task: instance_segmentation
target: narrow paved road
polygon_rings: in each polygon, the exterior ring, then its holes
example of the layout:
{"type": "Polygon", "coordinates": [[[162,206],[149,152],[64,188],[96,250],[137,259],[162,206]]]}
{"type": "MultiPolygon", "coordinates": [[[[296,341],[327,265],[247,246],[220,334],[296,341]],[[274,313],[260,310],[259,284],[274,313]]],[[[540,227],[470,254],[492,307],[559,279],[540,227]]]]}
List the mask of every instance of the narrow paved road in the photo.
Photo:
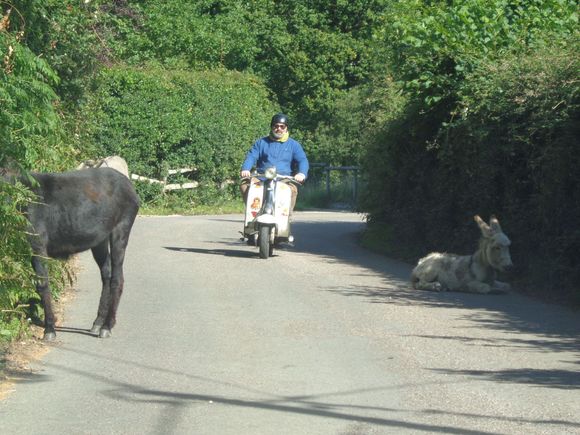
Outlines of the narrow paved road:
{"type": "Polygon", "coordinates": [[[363,223],[356,213],[298,213],[294,228],[297,241],[295,248],[277,251],[275,257],[261,261],[256,250],[238,241],[242,216],[139,217],[127,252],[125,289],[112,339],[96,339],[87,333],[96,312],[100,287],[98,272],[89,254],[81,254],[81,272],[73,300],[62,319],[57,342],[7,398],[0,402],[0,434],[290,434],[391,434],[412,433],[485,434],[580,434],[580,314],[513,294],[487,296],[451,293],[439,294],[409,290],[407,282],[411,267],[367,252],[355,243],[363,223]]]}

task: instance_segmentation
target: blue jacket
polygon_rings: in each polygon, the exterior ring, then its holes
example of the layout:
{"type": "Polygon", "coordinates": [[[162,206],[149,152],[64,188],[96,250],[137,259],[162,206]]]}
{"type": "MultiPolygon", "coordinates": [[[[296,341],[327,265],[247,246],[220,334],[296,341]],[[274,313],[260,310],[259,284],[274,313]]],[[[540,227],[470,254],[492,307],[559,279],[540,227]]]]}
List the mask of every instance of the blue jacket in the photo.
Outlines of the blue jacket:
{"type": "Polygon", "coordinates": [[[294,175],[292,171],[292,163],[297,163],[297,173],[302,173],[306,176],[308,175],[309,163],[305,153],[300,143],[290,137],[286,142],[273,141],[270,137],[266,136],[256,141],[248,152],[245,160],[242,166],[241,170],[250,170],[255,166],[258,172],[264,172],[265,168],[275,166],[278,174],[285,175],[294,175]]]}

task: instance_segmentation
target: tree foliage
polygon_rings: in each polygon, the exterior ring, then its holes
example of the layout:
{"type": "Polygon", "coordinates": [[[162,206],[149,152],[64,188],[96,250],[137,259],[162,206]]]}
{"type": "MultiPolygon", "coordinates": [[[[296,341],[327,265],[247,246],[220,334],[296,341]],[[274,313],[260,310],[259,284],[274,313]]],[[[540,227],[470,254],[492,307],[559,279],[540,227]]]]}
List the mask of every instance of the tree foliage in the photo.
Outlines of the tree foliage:
{"type": "MultiPolygon", "coordinates": [[[[71,149],[63,140],[63,127],[58,105],[59,101],[54,89],[58,84],[59,78],[47,61],[36,55],[26,44],[25,19],[21,12],[15,9],[13,4],[1,3],[0,30],[0,167],[9,165],[22,170],[53,170],[65,168],[70,162],[71,149]]],[[[30,267],[31,252],[26,239],[26,220],[21,210],[27,203],[34,199],[30,192],[22,186],[0,182],[0,314],[0,340],[18,334],[24,324],[26,303],[34,294],[35,278],[30,267]]],[[[57,278],[65,275],[63,267],[52,262],[51,269],[55,278],[55,291],[61,289],[64,283],[57,278]]]]}
{"type": "Polygon", "coordinates": [[[263,0],[246,1],[232,0],[189,2],[185,0],[154,0],[146,2],[128,2],[124,13],[117,13],[115,23],[110,28],[110,44],[117,56],[133,64],[155,61],[170,67],[201,69],[218,67],[254,73],[262,77],[277,97],[281,105],[305,128],[312,128],[330,110],[333,100],[340,92],[365,80],[375,64],[375,45],[371,37],[373,29],[381,24],[387,2],[383,0],[332,1],[328,2],[305,0],[290,2],[263,0]]]}
{"type": "Polygon", "coordinates": [[[0,49],[3,54],[3,63],[0,69],[0,134],[0,163],[5,163],[9,157],[26,165],[30,168],[38,164],[44,151],[40,141],[58,134],[60,120],[55,105],[57,98],[51,86],[55,84],[57,77],[45,61],[38,58],[12,34],[2,32],[0,36],[0,49]]]}
{"type": "Polygon", "coordinates": [[[396,3],[390,17],[391,25],[382,29],[382,36],[389,44],[394,69],[399,80],[404,81],[406,89],[424,99],[427,105],[432,105],[443,99],[454,97],[466,75],[475,69],[482,62],[500,58],[512,52],[522,52],[542,46],[565,45],[578,31],[577,1],[569,0],[496,0],[491,1],[471,0],[458,2],[414,0],[396,3]]]}
{"type": "Polygon", "coordinates": [[[107,58],[107,50],[106,43],[100,39],[99,31],[107,21],[102,15],[97,13],[99,9],[99,1],[83,2],[68,0],[12,0],[1,2],[5,10],[11,11],[9,28],[12,33],[22,35],[22,42],[29,50],[48,64],[58,80],[51,85],[63,104],[74,105],[83,95],[86,79],[97,67],[99,63],[107,58]]]}

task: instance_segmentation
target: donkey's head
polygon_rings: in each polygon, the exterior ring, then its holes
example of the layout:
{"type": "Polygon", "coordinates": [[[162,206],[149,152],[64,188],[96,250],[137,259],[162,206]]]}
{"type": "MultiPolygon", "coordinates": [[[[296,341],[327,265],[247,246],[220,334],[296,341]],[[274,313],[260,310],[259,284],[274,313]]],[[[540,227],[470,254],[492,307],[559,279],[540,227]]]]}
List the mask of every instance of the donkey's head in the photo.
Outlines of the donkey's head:
{"type": "Polygon", "coordinates": [[[491,216],[489,225],[484,222],[479,216],[475,216],[474,218],[480,228],[482,235],[479,246],[482,253],[482,257],[488,262],[491,267],[499,271],[503,271],[512,267],[513,265],[510,254],[509,249],[511,242],[507,236],[503,232],[500,226],[499,222],[495,216],[491,216]]]}

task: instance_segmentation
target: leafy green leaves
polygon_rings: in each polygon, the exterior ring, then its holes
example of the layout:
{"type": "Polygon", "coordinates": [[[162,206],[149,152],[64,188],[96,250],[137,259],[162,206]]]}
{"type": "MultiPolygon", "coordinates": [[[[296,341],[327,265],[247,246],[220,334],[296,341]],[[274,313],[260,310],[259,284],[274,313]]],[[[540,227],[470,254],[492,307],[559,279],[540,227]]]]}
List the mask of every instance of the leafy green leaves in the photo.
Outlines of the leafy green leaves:
{"type": "Polygon", "coordinates": [[[34,296],[34,283],[32,270],[30,266],[30,248],[25,236],[27,225],[26,219],[19,210],[20,205],[25,204],[32,199],[29,191],[21,186],[0,182],[0,328],[4,331],[0,340],[9,338],[13,335],[17,335],[20,331],[21,321],[26,312],[19,307],[20,303],[34,296]]]}
{"type": "Polygon", "coordinates": [[[102,156],[116,154],[127,159],[131,172],[155,178],[165,177],[167,169],[185,168],[196,168],[198,180],[218,183],[228,178],[236,176],[246,151],[257,137],[267,134],[270,118],[276,109],[265,86],[255,76],[222,70],[200,72],[170,71],[155,67],[139,70],[122,67],[102,71],[97,83],[97,91],[83,110],[85,119],[90,114],[92,121],[83,141],[92,143],[97,153],[102,156]]]}
{"type": "Polygon", "coordinates": [[[499,58],[510,52],[521,52],[530,48],[548,44],[563,44],[577,29],[576,2],[571,0],[535,0],[531,1],[515,0],[499,0],[493,1],[471,0],[460,2],[427,2],[417,0],[410,2],[400,2],[392,12],[392,30],[386,32],[385,36],[392,48],[392,58],[399,78],[406,83],[407,89],[423,99],[428,107],[447,97],[452,97],[458,92],[465,75],[474,69],[481,61],[499,58]]]}
{"type": "Polygon", "coordinates": [[[7,157],[11,157],[18,161],[26,162],[25,155],[28,144],[32,137],[41,135],[48,136],[58,130],[59,118],[54,106],[57,97],[51,86],[56,83],[57,77],[45,61],[35,56],[27,47],[22,45],[14,36],[4,32],[0,32],[0,53],[4,53],[0,74],[0,164],[5,162],[7,157]]]}
{"type": "MultiPolygon", "coordinates": [[[[28,44],[34,47],[33,39],[25,40],[26,33],[22,23],[28,23],[27,18],[33,23],[34,11],[44,11],[40,5],[34,4],[26,8],[18,8],[24,15],[10,14],[2,8],[4,26],[0,32],[0,166],[10,165],[26,170],[34,169],[41,170],[62,169],[68,167],[74,155],[69,147],[62,142],[63,127],[59,106],[59,100],[55,90],[60,81],[54,70],[44,58],[34,53],[28,44]]],[[[31,193],[22,186],[9,184],[2,180],[0,184],[0,323],[9,326],[0,328],[2,337],[17,334],[25,315],[23,304],[35,296],[34,278],[30,264],[30,248],[26,239],[27,221],[21,211],[32,198],[31,193]]],[[[53,265],[54,277],[62,276],[64,272],[60,265],[53,265]]],[[[54,289],[58,292],[62,287],[56,279],[54,289]]]]}

